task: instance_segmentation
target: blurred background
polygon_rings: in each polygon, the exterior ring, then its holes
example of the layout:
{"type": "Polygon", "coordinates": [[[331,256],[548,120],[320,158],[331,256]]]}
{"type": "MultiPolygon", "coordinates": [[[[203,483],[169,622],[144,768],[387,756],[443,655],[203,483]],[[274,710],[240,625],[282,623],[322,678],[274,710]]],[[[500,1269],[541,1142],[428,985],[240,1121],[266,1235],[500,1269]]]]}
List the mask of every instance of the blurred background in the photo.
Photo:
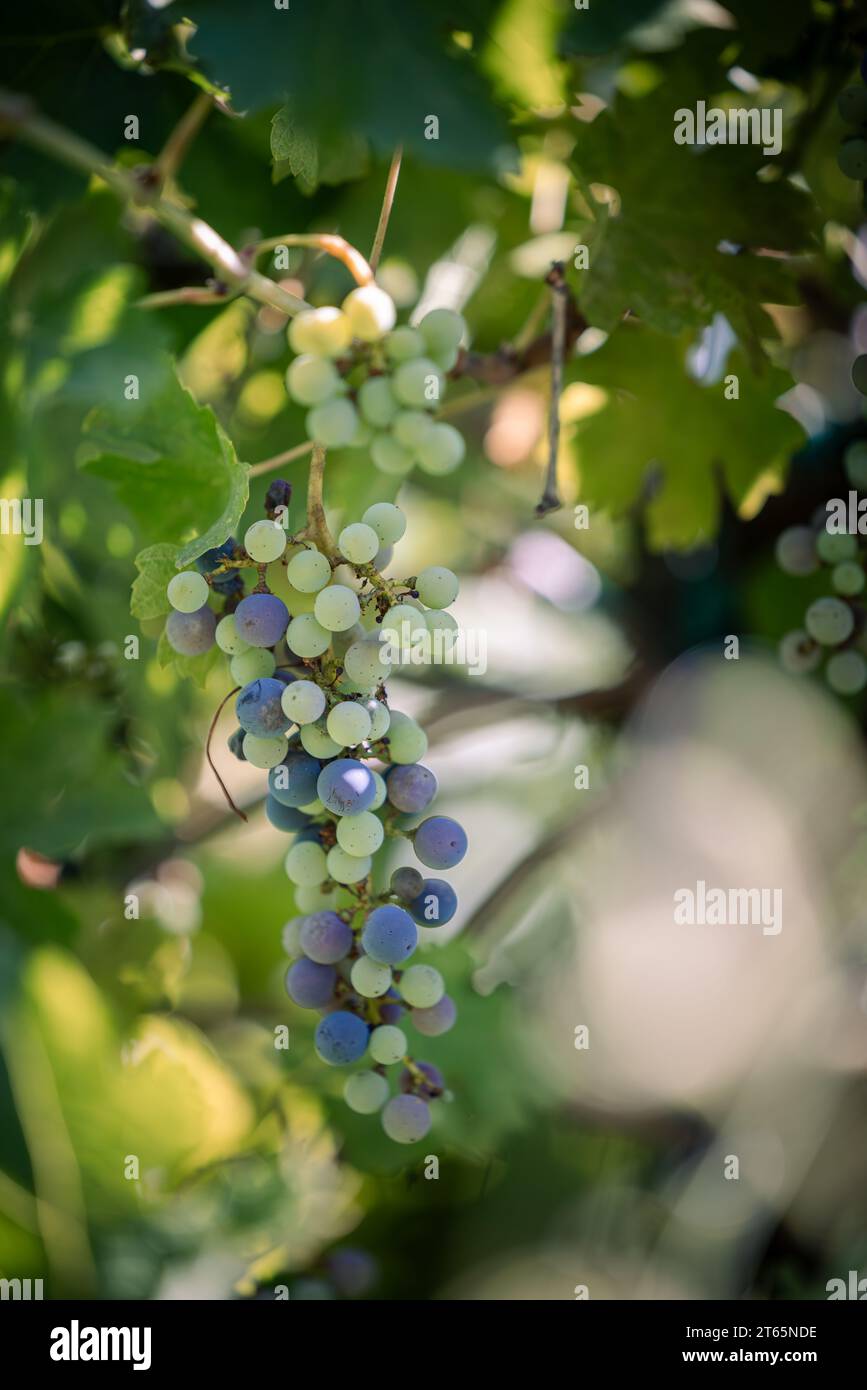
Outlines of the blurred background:
{"type": "MultiPolygon", "coordinates": [[[[286,318],[243,297],[184,305],[175,290],[213,288],[213,272],[140,206],[122,208],[104,185],[16,138],[2,107],[2,498],[44,500],[43,543],[0,533],[3,794],[0,817],[0,1277],[44,1278],[46,1296],[97,1299],[369,1298],[374,1299],[825,1298],[827,1280],[867,1272],[867,1036],[865,695],[779,669],[777,643],[829,587],[828,569],[793,578],[775,562],[776,538],[858,484],[850,463],[867,427],[850,366],[867,348],[867,231],[861,189],[835,162],[848,129],[834,102],[857,75],[867,33],[856,5],[762,0],[621,0],[582,11],[550,0],[350,7],[332,1],[280,19],[291,43],[236,0],[177,5],[75,0],[20,19],[0,51],[0,83],[134,171],[161,156],[200,90],[212,96],[180,158],[164,163],[164,196],[197,213],[238,248],[287,232],[336,231],[368,252],[394,146],[405,150],[379,276],[405,320],[441,303],[465,313],[478,362],[547,331],[549,265],[560,259],[583,320],[565,364],[558,471],[563,507],[540,520],[551,377],[544,346],[493,386],[482,367],[451,385],[447,408],[468,439],[467,461],[450,477],[387,478],[355,451],[329,456],[325,502],[336,527],[397,496],[409,520],[390,573],[446,564],[462,579],[454,616],[487,641],[487,669],[410,668],[390,684],[391,701],[427,728],[441,811],[466,825],[471,852],[452,876],[461,906],[425,948],[460,1007],[457,1027],[420,1050],[449,1077],[429,1139],[407,1151],[341,1102],[342,1078],[314,1056],[311,1018],[286,999],[281,928],[297,912],[282,864],[287,842],[263,817],[260,774],[229,756],[219,724],[214,760],[249,822],[229,814],[202,750],[227,680],[213,668],[199,686],[156,656],[160,621],[129,617],[137,552],[218,523],[232,480],[206,468],[183,432],[191,399],[212,411],[243,465],[267,461],[305,440],[303,411],[286,396],[286,318]],[[773,160],[751,145],[688,150],[672,141],[674,110],[698,102],[780,110],[784,150],[773,160]],[[674,925],[672,894],[701,880],[713,886],[781,889],[784,927],[674,925]],[[92,448],[116,419],[130,374],[142,384],[129,444],[92,448]]],[[[353,283],[340,263],[297,248],[284,268],[259,267],[314,304],[338,303],[353,283]]],[[[275,475],[293,481],[293,525],[302,525],[308,461],[251,475],[247,525],[275,475]]],[[[852,649],[867,651],[858,604],[852,649]]]]}

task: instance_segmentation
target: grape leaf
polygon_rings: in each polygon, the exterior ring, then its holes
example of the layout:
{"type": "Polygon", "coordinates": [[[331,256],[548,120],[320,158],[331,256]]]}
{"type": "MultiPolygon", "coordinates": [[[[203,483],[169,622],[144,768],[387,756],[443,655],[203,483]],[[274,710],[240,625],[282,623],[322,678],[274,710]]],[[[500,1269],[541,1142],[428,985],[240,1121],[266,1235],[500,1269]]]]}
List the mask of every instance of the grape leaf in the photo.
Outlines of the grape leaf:
{"type": "Polygon", "coordinates": [[[251,6],[244,0],[192,0],[186,11],[198,27],[188,46],[207,77],[226,86],[237,109],[256,112],[291,95],[294,116],[317,142],[351,131],[368,139],[379,154],[388,154],[399,144],[426,161],[469,170],[497,167],[510,143],[505,119],[491,101],[488,88],[469,58],[452,44],[439,6],[430,0],[398,7],[385,0],[361,0],[348,9],[342,0],[318,0],[317,4],[279,10],[270,4],[251,6]],[[425,130],[430,117],[436,117],[440,126],[434,139],[425,130]]]}
{"type": "Polygon", "coordinates": [[[775,406],[776,398],[793,384],[786,373],[769,367],[759,378],[750,372],[742,353],[733,353],[726,371],[738,377],[738,399],[726,399],[723,382],[701,386],[684,368],[689,338],[671,339],[644,326],[624,324],[601,349],[576,363],[573,371],[584,382],[602,386],[610,394],[603,408],[579,424],[574,442],[583,503],[619,514],[640,500],[655,464],[662,481],[645,508],[649,543],[656,550],[691,548],[711,538],[719,527],[722,488],[744,519],[754,516],[769,494],[781,490],[790,454],[802,443],[802,430],[788,414],[775,406]]]}
{"type": "Polygon", "coordinates": [[[164,389],[154,397],[138,401],[121,401],[95,408],[86,420],[78,465],[87,472],[107,480],[138,521],[146,536],[178,542],[177,567],[182,568],[207,550],[222,543],[236,529],[248,498],[248,469],[239,462],[233,446],[209,407],[197,405],[190,393],[172,375],[164,389]]]}
{"type": "Polygon", "coordinates": [[[288,165],[288,172],[298,179],[302,187],[311,191],[318,185],[319,161],[317,141],[300,123],[288,104],[280,108],[272,119],[270,143],[274,162],[288,165]]]}
{"type": "Polygon", "coordinates": [[[321,183],[331,185],[362,178],[368,172],[369,152],[367,142],[355,132],[348,131],[318,140],[312,132],[301,123],[291,103],[286,102],[275,114],[272,120],[270,140],[273,162],[273,183],[279,183],[287,177],[294,177],[303,193],[311,195],[321,183]]]}
{"type": "Polygon", "coordinates": [[[132,615],[142,620],[154,619],[168,613],[171,607],[166,594],[168,584],[178,568],[177,563],[178,547],[168,544],[157,544],[142,551],[134,558],[138,574],[133,582],[130,609],[132,615]]]}
{"type": "Polygon", "coordinates": [[[673,114],[680,106],[694,110],[696,101],[725,86],[725,75],[713,65],[706,43],[697,49],[697,73],[684,72],[682,54],[672,60],[661,83],[641,99],[619,94],[613,107],[581,130],[573,158],[574,169],[584,188],[596,182],[613,186],[619,194],[620,208],[599,227],[582,287],[581,306],[592,323],[610,332],[628,310],[664,332],[707,324],[717,311],[725,314],[756,364],[763,357],[762,338],[777,336],[762,304],[797,302],[797,289],[781,254],[805,250],[814,242],[814,210],[809,196],[784,179],[764,180],[756,175],[766,160],[759,145],[696,146],[675,144],[673,114]]]}

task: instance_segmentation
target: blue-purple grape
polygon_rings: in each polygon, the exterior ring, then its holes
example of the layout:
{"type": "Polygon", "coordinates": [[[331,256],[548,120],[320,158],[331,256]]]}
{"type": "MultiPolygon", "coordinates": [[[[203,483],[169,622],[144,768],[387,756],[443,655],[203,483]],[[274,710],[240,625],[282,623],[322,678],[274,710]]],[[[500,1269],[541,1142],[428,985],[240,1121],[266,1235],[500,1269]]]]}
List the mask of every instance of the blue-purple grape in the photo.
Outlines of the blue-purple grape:
{"type": "Polygon", "coordinates": [[[326,765],[319,774],[315,793],[329,811],[341,815],[354,815],[369,809],[376,797],[376,784],[371,770],[357,759],[339,758],[326,765]]]}
{"type": "Polygon", "coordinates": [[[408,1094],[414,1093],[429,1101],[442,1096],[445,1089],[445,1080],[442,1073],[435,1065],[423,1061],[419,1061],[414,1064],[423,1074],[424,1080],[418,1080],[407,1068],[402,1071],[399,1078],[399,1087],[402,1092],[408,1094]]]}
{"type": "Polygon", "coordinates": [[[413,834],[413,847],[418,858],[426,866],[437,869],[447,869],[455,867],[464,858],[467,848],[467,836],[462,827],[451,818],[438,816],[426,819],[413,834]]]}
{"type": "Polygon", "coordinates": [[[437,790],[437,779],[429,769],[418,763],[411,763],[394,766],[387,779],[387,796],[390,803],[402,812],[410,814],[420,813],[428,807],[435,797],[437,790]]]}
{"type": "Polygon", "coordinates": [[[284,635],[289,622],[289,612],[282,600],[272,593],[253,593],[241,601],[235,612],[236,625],[238,633],[249,645],[262,648],[274,646],[284,635]]]}
{"type": "Polygon", "coordinates": [[[418,943],[418,929],[409,914],[401,908],[393,905],[384,905],[373,910],[367,917],[361,939],[364,951],[379,963],[392,966],[401,965],[411,956],[418,943]]]}
{"type": "Polygon", "coordinates": [[[216,626],[216,615],[206,604],[194,612],[186,613],[174,610],[168,616],[165,628],[166,639],[173,650],[184,656],[197,656],[205,653],[214,645],[216,626]]]}
{"type": "Polygon", "coordinates": [[[285,732],[290,723],[282,707],[282,698],[285,687],[284,683],[272,677],[258,678],[244,686],[236,700],[236,714],[242,728],[258,737],[270,738],[285,732]]]}
{"type": "Polygon", "coordinates": [[[267,818],[274,827],[282,832],[293,833],[302,831],[309,825],[310,819],[306,814],[295,807],[285,805],[270,794],[265,798],[265,810],[267,818]]]}
{"type": "Polygon", "coordinates": [[[409,867],[402,867],[395,870],[392,874],[390,882],[390,888],[392,893],[409,903],[416,899],[421,892],[425,881],[423,877],[416,869],[409,867]]]}
{"type": "Polygon", "coordinates": [[[287,972],[285,979],[286,990],[292,1000],[300,1007],[308,1009],[316,1009],[324,1007],[332,997],[337,978],[337,974],[333,966],[317,963],[305,957],[295,962],[287,972]]]}
{"type": "Polygon", "coordinates": [[[438,1036],[447,1032],[453,1027],[457,1016],[457,1009],[453,999],[449,995],[444,995],[437,1004],[427,1008],[415,1008],[410,1011],[410,1018],[417,1031],[428,1037],[438,1036]]]}
{"type": "Polygon", "coordinates": [[[300,931],[300,944],[306,956],[317,963],[326,964],[335,964],[346,956],[352,946],[353,934],[348,924],[335,912],[326,910],[309,915],[306,919],[300,931]]]}
{"type": "Polygon", "coordinates": [[[315,1047],[320,1058],[330,1065],[348,1065],[360,1059],[367,1049],[369,1032],[368,1025],[356,1015],[341,1009],[322,1018],[317,1026],[315,1034],[315,1047]]]}
{"type": "Polygon", "coordinates": [[[457,909],[458,902],[456,893],[447,881],[436,878],[423,879],[422,887],[418,894],[408,903],[408,909],[417,923],[431,927],[443,925],[453,918],[457,909]]]}
{"type": "Polygon", "coordinates": [[[429,1108],[425,1101],[414,1095],[401,1094],[392,1098],[382,1110],[382,1123],[384,1131],[393,1141],[401,1143],[413,1143],[424,1137],[430,1129],[431,1119],[429,1108]]]}
{"type": "Polygon", "coordinates": [[[281,763],[270,769],[268,779],[269,789],[274,798],[285,806],[296,807],[309,806],[317,797],[317,782],[321,768],[319,761],[299,749],[290,749],[281,763]]]}

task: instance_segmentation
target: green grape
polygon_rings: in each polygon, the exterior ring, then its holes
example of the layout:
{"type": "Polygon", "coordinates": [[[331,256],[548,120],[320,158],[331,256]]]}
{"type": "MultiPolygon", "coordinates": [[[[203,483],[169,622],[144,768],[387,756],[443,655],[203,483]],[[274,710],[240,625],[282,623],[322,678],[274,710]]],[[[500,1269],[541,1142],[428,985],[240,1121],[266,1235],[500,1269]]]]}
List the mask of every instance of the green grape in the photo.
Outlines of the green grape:
{"type": "Polygon", "coordinates": [[[387,679],[391,672],[391,666],[383,660],[382,646],[378,632],[376,638],[355,642],[347,649],[343,661],[344,670],[349,679],[362,690],[371,690],[387,679]]]}
{"type": "Polygon", "coordinates": [[[354,406],[350,401],[342,398],[333,398],[314,407],[306,416],[306,427],[308,435],[326,447],[337,448],[349,445],[358,428],[358,415],[354,406]]]}
{"type": "Polygon", "coordinates": [[[244,539],[244,546],[249,556],[258,564],[267,564],[279,559],[286,547],[286,532],[278,522],[265,519],[255,523],[247,529],[244,539]]]}
{"type": "MultiPolygon", "coordinates": [[[[867,354],[860,354],[854,361],[851,368],[851,377],[853,384],[860,394],[867,395],[867,354]]],[[[865,147],[867,150],[867,141],[864,141],[865,147]]]]}
{"type": "Polygon", "coordinates": [[[807,610],[805,617],[805,626],[810,636],[823,645],[838,645],[847,640],[854,630],[854,617],[852,611],[846,603],[836,597],[823,597],[812,603],[807,610]]]}
{"type": "Polygon", "coordinates": [[[326,726],[329,736],[341,746],[354,747],[369,737],[371,725],[370,715],[362,705],[353,701],[344,701],[333,706],[327,717],[326,726]]]}
{"type": "Polygon", "coordinates": [[[284,925],[281,935],[281,942],[286,955],[292,958],[299,958],[303,953],[300,941],[300,930],[304,923],[304,916],[299,916],[291,919],[284,925]]]}
{"type": "Polygon", "coordinates": [[[783,572],[795,576],[807,576],[817,569],[816,543],[813,531],[808,526],[794,526],[788,528],[779,535],[775,547],[775,556],[777,563],[783,572]]]}
{"type": "Polygon", "coordinates": [[[382,545],[394,545],[402,538],[406,530],[406,517],[398,506],[387,502],[373,503],[363,514],[363,521],[375,531],[382,545]]]}
{"type": "Polygon", "coordinates": [[[309,914],[334,906],[334,898],[332,893],[325,892],[320,885],[296,885],[294,891],[295,904],[301,913],[309,914]]]}
{"type": "Polygon", "coordinates": [[[289,344],[295,354],[308,354],[312,356],[330,358],[338,357],[349,348],[352,337],[352,327],[346,315],[339,309],[330,306],[301,312],[290,323],[288,333],[289,344]]]}
{"type": "Polygon", "coordinates": [[[338,820],[336,833],[338,845],[349,854],[360,857],[374,854],[383,845],[384,831],[382,823],[376,815],[368,810],[354,815],[343,816],[338,820]]]}
{"type": "Polygon", "coordinates": [[[374,1061],[382,1065],[389,1065],[399,1061],[407,1054],[408,1046],[406,1037],[402,1030],[392,1025],[381,1025],[373,1029],[370,1036],[369,1047],[370,1054],[374,1061]]]}
{"type": "Polygon", "coordinates": [[[357,596],[352,589],[340,584],[333,584],[318,592],[314,608],[315,618],[318,624],[329,633],[349,629],[357,622],[360,615],[360,606],[357,596]]]}
{"type": "Polygon", "coordinates": [[[380,809],[384,805],[387,794],[387,786],[384,779],[377,771],[373,770],[372,774],[374,779],[375,787],[375,797],[369,809],[373,811],[380,809]]]}
{"type": "Polygon", "coordinates": [[[438,308],[428,313],[418,325],[419,332],[430,351],[444,351],[457,349],[467,332],[466,324],[462,316],[454,311],[446,308],[438,308]]]}
{"type": "Polygon", "coordinates": [[[251,648],[233,657],[230,663],[230,672],[233,680],[242,687],[254,680],[272,676],[276,667],[276,660],[271,650],[264,648],[251,648]]]}
{"type": "Polygon", "coordinates": [[[223,652],[230,656],[236,656],[254,650],[249,645],[238,633],[234,614],[228,614],[219,621],[216,628],[215,639],[217,644],[223,652]]]}
{"type": "Polygon", "coordinates": [[[365,523],[361,522],[344,527],[339,536],[338,543],[341,553],[353,564],[363,565],[373,560],[380,548],[380,539],[376,531],[365,523]]]}
{"type": "Polygon", "coordinates": [[[195,613],[206,604],[209,596],[209,587],[204,576],[196,571],[184,571],[173,576],[167,587],[167,596],[170,604],[177,611],[183,613],[195,613]]]}
{"type": "Polygon", "coordinates": [[[834,565],[854,558],[857,554],[857,541],[855,536],[846,533],[833,534],[823,530],[816,539],[816,550],[820,558],[827,564],[834,565]]]}
{"type": "Polygon", "coordinates": [[[288,563],[286,573],[287,579],[292,586],[303,593],[316,593],[330,582],[332,572],[330,563],[327,557],[314,548],[300,550],[288,563]]]}
{"type": "Polygon", "coordinates": [[[372,861],[368,856],[361,857],[348,854],[340,845],[335,845],[329,850],[327,858],[327,872],[337,882],[344,885],[351,885],[362,881],[367,878],[371,871],[372,861]]]}
{"type": "Polygon", "coordinates": [[[404,971],[399,984],[399,991],[406,1003],[415,1008],[429,1008],[438,1003],[445,993],[445,985],[442,975],[433,967],[423,964],[413,964],[404,971]]]}
{"type": "Polygon", "coordinates": [[[828,683],[835,692],[842,695],[853,695],[862,691],[867,683],[867,663],[862,655],[855,651],[846,651],[833,654],[829,659],[826,667],[825,674],[828,683]]]}
{"type": "Polygon", "coordinates": [[[396,630],[401,632],[405,630],[412,632],[419,630],[424,630],[426,626],[423,615],[423,610],[410,601],[405,600],[391,606],[383,620],[382,628],[396,630]]]}
{"type": "Polygon", "coordinates": [[[284,865],[286,874],[292,882],[300,886],[316,887],[322,884],[328,875],[328,871],[325,853],[321,846],[311,841],[302,841],[292,846],[285,857],[284,865]]]}
{"type": "Polygon", "coordinates": [[[414,462],[412,452],[404,447],[390,434],[380,433],[373,439],[370,450],[371,457],[375,465],[381,472],[391,475],[403,475],[410,471],[414,462]]]}
{"type": "Polygon", "coordinates": [[[460,355],[460,347],[448,348],[450,349],[431,350],[429,356],[441,369],[445,373],[450,372],[457,362],[460,355]]]}
{"type": "Polygon", "coordinates": [[[392,974],[390,967],[377,963],[367,956],[362,956],[353,963],[350,974],[351,983],[357,993],[366,998],[377,998],[384,994],[391,986],[392,974]]]}
{"type": "Polygon", "coordinates": [[[246,732],[242,742],[242,747],[246,761],[255,767],[262,769],[269,769],[279,764],[283,759],[288,749],[288,739],[283,735],[273,738],[261,738],[246,732]]]}
{"type": "Polygon", "coordinates": [[[342,746],[328,736],[321,722],[302,725],[300,732],[300,741],[304,749],[310,756],[322,759],[333,758],[341,752],[342,746]]]}
{"type": "Polygon", "coordinates": [[[420,457],[420,449],[432,436],[436,427],[429,414],[419,410],[401,410],[395,418],[391,428],[393,436],[402,445],[420,457]]]}
{"type": "Polygon", "coordinates": [[[429,631],[434,632],[440,631],[450,634],[456,634],[459,630],[459,626],[453,615],[444,610],[430,609],[425,612],[424,617],[429,631]]]}
{"type": "Polygon", "coordinates": [[[454,602],[459,592],[459,583],[454,573],[444,567],[431,566],[422,571],[417,578],[416,589],[420,599],[427,607],[435,609],[444,609],[454,602]]]}
{"type": "Polygon", "coordinates": [[[395,396],[403,405],[414,408],[435,407],[441,399],[444,383],[444,379],[441,370],[430,358],[422,357],[403,363],[396,369],[392,381],[392,389],[395,396]]]}
{"type": "Polygon", "coordinates": [[[372,426],[379,428],[388,428],[398,411],[399,407],[391,389],[389,378],[382,376],[368,378],[359,388],[357,397],[359,410],[363,419],[372,426]]]}
{"type": "Polygon", "coordinates": [[[292,652],[305,659],[312,659],[320,656],[330,647],[331,633],[322,626],[313,614],[302,614],[290,621],[286,635],[287,645],[292,652]]]}
{"type": "Polygon", "coordinates": [[[373,428],[357,414],[357,423],[352,437],[348,442],[346,447],[355,449],[367,447],[373,438],[373,428]]]}
{"type": "Polygon", "coordinates": [[[390,721],[390,715],[388,707],[382,701],[372,698],[365,702],[364,707],[370,717],[371,723],[369,738],[374,741],[384,736],[388,729],[390,721]]]}
{"type": "Polygon", "coordinates": [[[307,815],[311,817],[316,817],[322,814],[325,808],[322,802],[319,798],[315,798],[312,802],[304,804],[299,809],[307,815]]]}
{"type": "Polygon", "coordinates": [[[867,140],[859,136],[844,139],[838,150],[837,157],[838,167],[845,177],[858,181],[867,180],[867,140]]]}
{"type": "Polygon", "coordinates": [[[852,85],[842,90],[839,94],[837,100],[837,105],[840,116],[848,124],[858,126],[867,123],[867,87],[860,85],[852,85]]]}
{"type": "Polygon", "coordinates": [[[313,406],[345,391],[345,384],[330,360],[319,356],[303,355],[294,359],[287,370],[286,379],[287,390],[294,400],[305,406],[313,406]]]}
{"type": "Polygon", "coordinates": [[[865,586],[865,574],[860,564],[853,561],[846,561],[836,566],[832,572],[831,578],[834,589],[839,593],[845,596],[852,597],[862,592],[865,586]]]}
{"type": "Polygon", "coordinates": [[[426,350],[424,337],[417,330],[407,326],[402,326],[395,329],[387,335],[384,341],[384,348],[387,359],[394,365],[423,355],[426,350]]]}
{"type": "Polygon", "coordinates": [[[323,714],[326,704],[325,694],[314,682],[302,679],[291,682],[286,688],[281,698],[281,704],[284,712],[293,722],[299,726],[315,722],[323,714]]]}
{"type": "Polygon", "coordinates": [[[396,319],[396,311],[394,302],[386,292],[377,286],[371,284],[356,288],[343,300],[342,308],[349,320],[355,337],[365,342],[376,342],[394,327],[396,319]]]}
{"type": "MultiPolygon", "coordinates": [[[[389,1096],[389,1085],[385,1077],[379,1073],[369,1070],[355,1073],[347,1078],[344,1089],[344,1098],[348,1107],[356,1113],[367,1115],[376,1113],[382,1108],[389,1096]]],[[[360,964],[364,958],[355,963],[360,964]]]]}
{"type": "Polygon", "coordinates": [[[455,470],[460,464],[465,456],[466,448],[463,434],[453,426],[444,422],[433,423],[430,435],[421,442],[417,450],[417,462],[422,470],[432,475],[445,475],[455,470]]]}
{"type": "Polygon", "coordinates": [[[400,711],[391,711],[391,720],[388,735],[390,758],[392,762],[401,764],[416,763],[423,758],[427,750],[428,742],[426,734],[414,719],[400,711]]]}
{"type": "Polygon", "coordinates": [[[845,449],[844,456],[844,467],[849,481],[854,489],[867,492],[867,440],[856,440],[845,449]]]}

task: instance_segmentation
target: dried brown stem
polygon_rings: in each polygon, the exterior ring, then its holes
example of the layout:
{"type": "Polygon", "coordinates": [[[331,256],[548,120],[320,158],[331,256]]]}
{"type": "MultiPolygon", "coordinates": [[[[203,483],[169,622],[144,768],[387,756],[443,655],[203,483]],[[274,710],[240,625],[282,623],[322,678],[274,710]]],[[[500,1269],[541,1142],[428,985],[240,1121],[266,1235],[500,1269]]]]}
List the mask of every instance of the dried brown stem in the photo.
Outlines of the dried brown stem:
{"type": "Polygon", "coordinates": [[[208,732],[205,749],[207,760],[230,808],[242,821],[247,822],[248,818],[245,813],[237,808],[223,780],[214,763],[210,750],[212,738],[220,715],[228,700],[239,691],[241,687],[235,687],[221,701],[212,719],[208,732]]]}
{"type": "Polygon", "coordinates": [[[379,219],[369,259],[370,267],[374,275],[378,267],[382,252],[395,195],[400,171],[402,156],[402,146],[398,146],[392,158],[386,182],[379,219]]]}

